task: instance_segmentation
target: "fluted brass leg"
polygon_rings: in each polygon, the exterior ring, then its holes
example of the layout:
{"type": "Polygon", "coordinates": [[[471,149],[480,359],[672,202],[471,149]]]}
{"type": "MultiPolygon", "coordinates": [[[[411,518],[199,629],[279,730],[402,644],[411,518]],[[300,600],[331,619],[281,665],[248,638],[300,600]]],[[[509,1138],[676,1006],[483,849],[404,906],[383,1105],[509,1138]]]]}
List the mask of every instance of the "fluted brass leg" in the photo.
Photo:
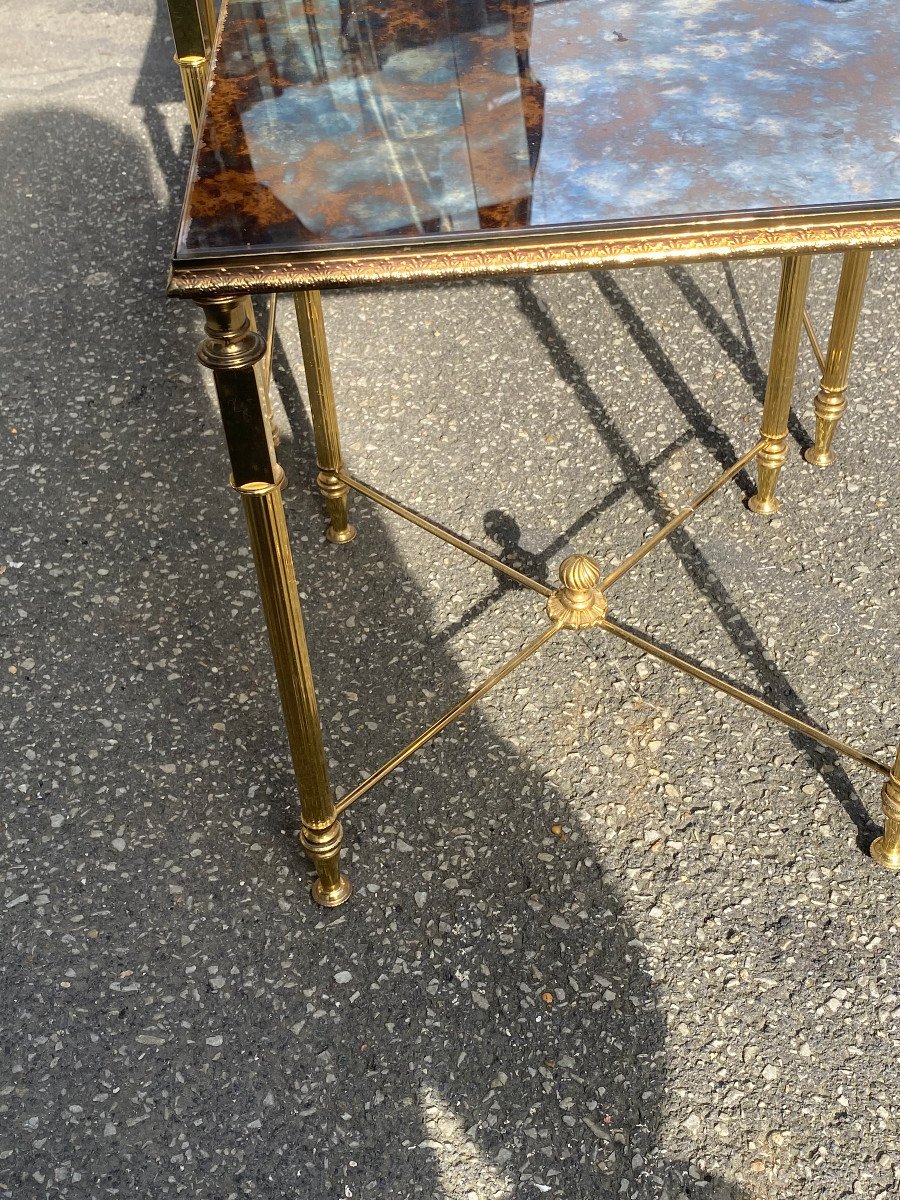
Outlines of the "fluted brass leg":
{"type": "Polygon", "coordinates": [[[211,36],[203,26],[211,19],[205,8],[201,11],[193,0],[169,0],[169,13],[175,46],[175,60],[179,67],[192,131],[196,138],[208,77],[211,36]]]}
{"type": "Polygon", "coordinates": [[[232,484],[241,496],[253,552],[300,801],[301,815],[300,841],[318,871],[312,897],[324,906],[338,906],[350,896],[350,883],[340,871],[342,829],[336,813],[329,781],[310,664],[281,495],[283,473],[276,460],[255,366],[266,352],[263,340],[250,324],[245,306],[239,298],[225,298],[205,304],[207,335],[199,350],[200,361],[213,370],[232,467],[232,484]]]}
{"type": "Polygon", "coordinates": [[[192,132],[196,138],[208,76],[208,63],[206,57],[196,56],[175,57],[179,67],[192,132]]]}
{"type": "Polygon", "coordinates": [[[328,541],[340,544],[355,539],[357,530],[348,520],[348,488],[339,475],[343,465],[320,293],[314,290],[295,292],[294,298],[311,410],[318,467],[317,483],[325,499],[330,519],[326,534],[328,541]]]}
{"type": "Polygon", "coordinates": [[[805,451],[806,461],[817,466],[829,466],[834,460],[832,442],[845,408],[851,356],[865,291],[866,278],[871,252],[866,249],[845,252],[823,375],[815,402],[816,429],[814,445],[805,451]]]}
{"type": "Polygon", "coordinates": [[[758,456],[758,493],[749,500],[749,507],[755,513],[770,515],[778,511],[780,503],[775,496],[777,479],[787,456],[788,422],[811,260],[809,255],[793,255],[784,257],[761,428],[764,444],[758,456]]]}
{"type": "Polygon", "coordinates": [[[321,904],[334,907],[349,897],[351,885],[338,869],[343,832],[340,822],[336,819],[321,736],[320,724],[281,496],[282,478],[274,483],[249,482],[237,488],[242,497],[273,654],[294,766],[300,790],[301,812],[300,841],[316,867],[318,878],[313,888],[313,897],[321,904]]]}
{"type": "Polygon", "coordinates": [[[900,870],[900,746],[890,775],[882,788],[881,799],[885,822],[883,835],[874,841],[870,851],[873,859],[881,865],[892,870],[900,870]]]}

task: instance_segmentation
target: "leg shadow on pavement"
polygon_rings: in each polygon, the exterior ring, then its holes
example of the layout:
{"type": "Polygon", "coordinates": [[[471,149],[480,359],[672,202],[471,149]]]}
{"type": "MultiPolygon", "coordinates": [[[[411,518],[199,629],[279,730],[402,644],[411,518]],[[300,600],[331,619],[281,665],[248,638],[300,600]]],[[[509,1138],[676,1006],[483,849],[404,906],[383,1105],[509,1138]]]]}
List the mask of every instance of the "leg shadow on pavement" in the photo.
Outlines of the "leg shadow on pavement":
{"type": "MultiPolygon", "coordinates": [[[[568,346],[563,327],[539,300],[528,281],[514,284],[519,303],[562,378],[567,383],[655,525],[661,526],[673,515],[659,495],[652,474],[652,464],[643,463],[611,412],[591,385],[586,372],[568,346]]],[[[688,530],[682,526],[669,537],[668,544],[690,582],[711,607],[724,632],[756,678],[765,698],[801,719],[814,724],[800,696],[769,655],[763,643],[688,530]]],[[[730,440],[699,404],[687,384],[610,273],[596,275],[597,285],[656,373],[700,441],[725,470],[738,456],[730,440]]],[[[838,757],[837,753],[791,730],[786,734],[816,770],[856,827],[859,848],[866,851],[878,830],[838,757]]],[[[742,488],[753,488],[748,479],[742,488]]]]}
{"type": "Polygon", "coordinates": [[[156,161],[170,192],[173,217],[176,217],[190,155],[191,135],[178,68],[174,60],[174,47],[166,0],[155,0],[154,26],[147,43],[144,57],[131,99],[132,104],[140,108],[156,161]],[[163,109],[170,104],[179,104],[183,118],[179,132],[173,135],[167,123],[163,109]]]}
{"type": "MultiPolygon", "coordinates": [[[[667,276],[681,292],[704,326],[739,370],[745,381],[752,389],[761,406],[765,396],[767,376],[760,363],[753,344],[752,336],[730,264],[724,262],[722,266],[734,310],[743,338],[738,337],[698,284],[690,270],[683,267],[673,267],[666,271],[667,276]]],[[[793,408],[789,415],[789,430],[801,450],[812,444],[812,440],[793,408]]]]}
{"type": "MultiPolygon", "coordinates": [[[[664,1014],[612,873],[583,832],[562,839],[567,801],[482,712],[473,714],[352,811],[346,821],[355,898],[338,912],[317,911],[307,899],[308,868],[296,849],[293,786],[249,558],[214,413],[192,353],[200,322],[162,297],[160,259],[171,215],[153,202],[141,145],[112,126],[79,112],[43,109],[0,122],[7,241],[19,248],[6,277],[20,329],[2,377],[7,440],[8,643],[22,665],[11,686],[3,748],[16,789],[6,815],[8,864],[29,900],[4,907],[2,1021],[11,1090],[4,1098],[0,1197],[106,1196],[277,1197],[553,1197],[738,1200],[738,1190],[660,1154],[658,1136],[668,1107],[664,1014]]],[[[432,612],[413,586],[381,516],[358,504],[359,541],[337,552],[320,541],[323,517],[311,490],[310,438],[301,412],[294,446],[285,448],[290,514],[334,777],[347,786],[468,686],[457,663],[427,636],[432,612]]]]}

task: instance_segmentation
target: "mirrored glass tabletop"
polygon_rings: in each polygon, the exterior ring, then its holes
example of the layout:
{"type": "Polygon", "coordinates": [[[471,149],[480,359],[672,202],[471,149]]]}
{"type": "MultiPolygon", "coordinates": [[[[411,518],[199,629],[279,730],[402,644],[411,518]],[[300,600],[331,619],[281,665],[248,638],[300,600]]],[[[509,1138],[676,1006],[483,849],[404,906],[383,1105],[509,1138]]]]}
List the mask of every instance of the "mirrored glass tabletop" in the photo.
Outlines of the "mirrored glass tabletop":
{"type": "Polygon", "coordinates": [[[528,235],[684,217],[900,206],[900,120],[898,116],[899,0],[227,0],[176,252],[176,261],[400,244],[488,240],[499,233],[528,235]]]}

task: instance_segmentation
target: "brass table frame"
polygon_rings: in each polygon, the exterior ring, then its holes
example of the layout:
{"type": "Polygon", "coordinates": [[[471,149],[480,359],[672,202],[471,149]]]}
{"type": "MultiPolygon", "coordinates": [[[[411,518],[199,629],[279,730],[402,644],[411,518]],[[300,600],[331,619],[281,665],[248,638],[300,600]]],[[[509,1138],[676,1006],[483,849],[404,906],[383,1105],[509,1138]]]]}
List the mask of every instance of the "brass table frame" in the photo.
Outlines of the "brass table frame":
{"type": "MultiPolygon", "coordinates": [[[[346,902],[352,887],[340,868],[342,813],[564,630],[596,627],[882,775],[883,834],[871,846],[872,857],[884,867],[900,871],[900,747],[892,765],[883,762],[619,624],[609,614],[609,594],[614,585],[750,463],[757,462],[758,490],[748,503],[752,512],[770,516],[780,509],[775,487],[787,456],[789,414],[802,328],[806,329],[823,376],[815,404],[816,442],[806,453],[808,462],[825,467],[833,461],[832,442],[845,405],[851,355],[872,248],[900,245],[900,209],[885,205],[647,224],[621,223],[575,231],[489,235],[466,241],[433,240],[382,246],[174,262],[168,292],[200,302],[206,314],[206,334],[197,356],[213,373],[232,469],[231,481],[244,507],[299,794],[301,820],[300,841],[316,868],[312,897],[327,907],[346,902]],[[759,441],[606,575],[588,555],[572,555],[561,564],[559,588],[552,589],[351,475],[343,464],[319,288],[706,261],[781,256],[782,272],[759,441]],[[357,535],[347,512],[351,489],[540,595],[549,622],[544,629],[409,743],[336,803],[331,789],[281,492],[285,475],[278,464],[268,395],[276,294],[293,293],[303,353],[319,470],[317,480],[328,509],[327,539],[346,544],[357,535]],[[844,251],[844,260],[827,351],[821,351],[804,305],[813,253],[844,251]],[[267,337],[259,335],[249,295],[271,293],[267,337]]],[[[214,13],[211,0],[170,0],[173,29],[192,127],[196,134],[208,75],[214,13]]]]}

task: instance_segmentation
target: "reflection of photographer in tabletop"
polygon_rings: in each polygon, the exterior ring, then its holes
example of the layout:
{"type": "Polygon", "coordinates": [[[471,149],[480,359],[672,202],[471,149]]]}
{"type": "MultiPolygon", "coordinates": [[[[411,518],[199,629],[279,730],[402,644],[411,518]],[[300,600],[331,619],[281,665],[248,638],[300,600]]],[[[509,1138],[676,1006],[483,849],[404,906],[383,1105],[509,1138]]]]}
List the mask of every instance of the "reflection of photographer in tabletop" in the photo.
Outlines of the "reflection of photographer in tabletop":
{"type": "Polygon", "coordinates": [[[490,228],[517,228],[529,223],[533,179],[539,155],[544,115],[544,90],[529,68],[532,2],[450,5],[405,0],[365,3],[329,0],[329,4],[307,5],[306,26],[296,25],[291,38],[292,87],[282,87],[280,68],[272,72],[272,91],[242,109],[241,118],[254,173],[271,187],[275,199],[314,236],[325,228],[348,237],[490,228]],[[350,160],[335,151],[335,147],[353,142],[359,149],[350,160]],[[297,63],[309,60],[304,78],[297,79],[297,63]],[[289,173],[282,170],[285,157],[296,166],[289,173]]]}

